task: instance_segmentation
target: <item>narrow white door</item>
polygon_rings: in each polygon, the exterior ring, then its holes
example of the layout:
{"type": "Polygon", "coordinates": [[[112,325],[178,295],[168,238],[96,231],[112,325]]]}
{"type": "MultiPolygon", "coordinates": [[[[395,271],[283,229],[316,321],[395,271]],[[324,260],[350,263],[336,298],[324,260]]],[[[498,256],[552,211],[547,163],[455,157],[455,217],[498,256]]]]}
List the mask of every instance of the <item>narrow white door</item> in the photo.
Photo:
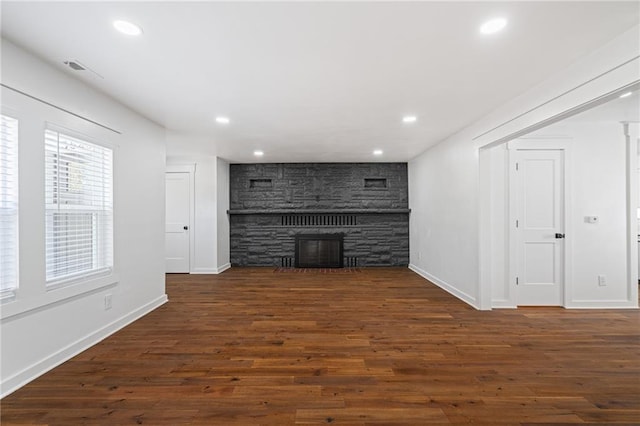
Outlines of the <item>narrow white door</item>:
{"type": "Polygon", "coordinates": [[[517,305],[546,305],[559,306],[563,305],[564,271],[564,165],[562,150],[518,150],[516,156],[516,222],[517,265],[516,270],[517,292],[517,305]]]}
{"type": "Polygon", "coordinates": [[[166,226],[165,230],[166,250],[166,273],[190,273],[190,173],[186,172],[166,172],[166,226]]]}

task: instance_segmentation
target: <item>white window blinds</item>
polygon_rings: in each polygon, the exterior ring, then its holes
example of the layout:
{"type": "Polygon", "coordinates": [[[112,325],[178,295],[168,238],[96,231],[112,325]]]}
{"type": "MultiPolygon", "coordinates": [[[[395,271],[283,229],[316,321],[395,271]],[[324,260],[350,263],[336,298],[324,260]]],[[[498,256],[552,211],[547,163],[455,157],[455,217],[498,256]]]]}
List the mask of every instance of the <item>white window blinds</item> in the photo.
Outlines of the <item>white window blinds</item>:
{"type": "Polygon", "coordinates": [[[47,285],[53,285],[98,273],[110,271],[113,265],[112,243],[113,239],[113,214],[112,191],[113,170],[112,163],[113,151],[108,148],[49,129],[45,133],[45,164],[46,230],[46,275],[47,285]]]}
{"type": "Polygon", "coordinates": [[[0,145],[0,298],[8,297],[13,295],[18,286],[18,161],[18,120],[1,114],[0,130],[1,134],[0,145]]]}

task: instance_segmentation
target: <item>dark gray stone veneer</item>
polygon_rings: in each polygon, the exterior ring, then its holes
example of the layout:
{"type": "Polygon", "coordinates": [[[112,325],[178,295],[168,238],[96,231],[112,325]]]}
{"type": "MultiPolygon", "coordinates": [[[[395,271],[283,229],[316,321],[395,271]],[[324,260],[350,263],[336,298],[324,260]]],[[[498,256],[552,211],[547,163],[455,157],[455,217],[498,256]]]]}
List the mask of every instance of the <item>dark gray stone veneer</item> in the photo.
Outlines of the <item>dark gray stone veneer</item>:
{"type": "Polygon", "coordinates": [[[407,163],[293,163],[289,164],[231,164],[230,169],[230,182],[231,264],[241,266],[291,266],[294,255],[296,234],[323,234],[344,233],[345,266],[407,266],[409,258],[409,224],[407,163]]]}

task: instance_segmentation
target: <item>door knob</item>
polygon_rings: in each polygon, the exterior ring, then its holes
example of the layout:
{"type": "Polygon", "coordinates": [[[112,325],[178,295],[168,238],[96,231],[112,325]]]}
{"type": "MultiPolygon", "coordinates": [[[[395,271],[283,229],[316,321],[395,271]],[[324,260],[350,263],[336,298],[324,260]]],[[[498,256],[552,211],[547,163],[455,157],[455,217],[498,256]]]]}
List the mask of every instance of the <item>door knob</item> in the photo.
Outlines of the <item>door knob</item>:
{"type": "Polygon", "coordinates": [[[565,234],[557,233],[555,235],[556,240],[557,239],[561,239],[565,238],[565,234]]]}
{"type": "MultiPolygon", "coordinates": [[[[185,230],[188,230],[189,229],[188,226],[183,226],[184,231],[185,230]]],[[[556,235],[558,235],[557,233],[556,235]]]]}

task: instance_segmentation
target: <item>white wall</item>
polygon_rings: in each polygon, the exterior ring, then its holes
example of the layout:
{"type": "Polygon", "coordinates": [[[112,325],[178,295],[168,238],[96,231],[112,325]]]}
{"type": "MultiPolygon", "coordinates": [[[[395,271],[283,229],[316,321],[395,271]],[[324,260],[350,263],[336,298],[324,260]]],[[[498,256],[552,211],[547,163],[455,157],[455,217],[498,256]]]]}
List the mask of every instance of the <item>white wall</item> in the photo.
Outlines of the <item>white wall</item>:
{"type": "Polygon", "coordinates": [[[217,245],[218,273],[230,267],[230,231],[229,216],[227,212],[229,208],[230,198],[229,165],[224,159],[217,158],[217,245]]]}
{"type": "Polygon", "coordinates": [[[195,165],[194,185],[195,205],[194,218],[195,222],[192,226],[192,236],[195,240],[191,274],[217,274],[229,268],[229,227],[227,213],[229,206],[229,166],[227,162],[215,156],[215,144],[192,136],[178,133],[170,132],[167,136],[167,164],[174,165],[195,165]],[[202,150],[201,146],[211,146],[210,151],[202,150]]]}
{"type": "Polygon", "coordinates": [[[476,305],[478,262],[478,229],[477,225],[478,181],[478,155],[470,141],[462,138],[449,140],[445,143],[437,145],[418,158],[411,161],[408,168],[410,214],[410,268],[470,304],[476,305]]]}
{"type": "Polygon", "coordinates": [[[508,154],[505,143],[488,150],[491,157],[491,178],[490,185],[491,193],[490,197],[491,207],[493,213],[491,219],[490,246],[492,263],[491,274],[491,295],[493,307],[514,307],[513,291],[507,283],[508,272],[507,267],[509,259],[508,254],[508,238],[507,221],[509,217],[508,206],[508,192],[509,188],[508,173],[508,154]]]}
{"type": "Polygon", "coordinates": [[[2,396],[7,394],[165,302],[164,268],[164,193],[165,147],[163,129],[75,79],[55,69],[7,41],[2,40],[2,83],[122,131],[121,135],[108,131],[56,109],[3,88],[2,93],[2,108],[20,119],[20,242],[20,287],[15,301],[2,305],[1,340],[2,344],[1,377],[2,396]],[[113,144],[114,150],[114,275],[57,290],[46,291],[44,256],[44,162],[43,131],[45,122],[51,122],[113,144]],[[112,295],[113,309],[104,310],[104,300],[107,293],[112,295]]]}
{"type": "MultiPolygon", "coordinates": [[[[640,50],[639,27],[635,27],[562,72],[554,76],[432,148],[409,162],[409,198],[412,211],[410,225],[410,268],[424,276],[472,305],[482,309],[491,309],[491,277],[495,275],[492,264],[490,231],[492,216],[486,210],[492,203],[484,198],[491,197],[491,191],[486,190],[491,179],[490,167],[480,168],[479,148],[502,142],[533,130],[536,125],[618,89],[638,82],[640,63],[638,56],[640,50]]],[[[637,301],[628,300],[629,306],[637,305],[637,301]]]]}
{"type": "Polygon", "coordinates": [[[571,305],[584,306],[594,303],[620,302],[627,300],[626,264],[626,246],[627,242],[626,221],[626,147],[622,125],[618,123],[577,123],[568,126],[567,133],[573,137],[573,177],[572,182],[573,242],[573,287],[571,305]],[[599,224],[585,223],[585,216],[599,216],[599,224]],[[598,274],[606,275],[607,285],[603,287],[598,286],[598,274]]]}
{"type": "Polygon", "coordinates": [[[571,151],[571,176],[567,176],[567,184],[571,186],[570,210],[572,215],[567,226],[567,231],[571,233],[572,267],[571,275],[573,280],[568,306],[588,307],[592,304],[599,305],[623,302],[627,300],[626,252],[627,240],[626,217],[626,144],[622,124],[618,122],[594,122],[590,123],[578,122],[565,122],[537,132],[532,137],[551,135],[565,135],[572,138],[571,151]],[[600,223],[594,224],[586,223],[585,216],[598,216],[600,223]],[[605,275],[608,284],[604,287],[598,286],[598,275],[605,275]]]}
{"type": "Polygon", "coordinates": [[[192,237],[195,238],[192,273],[215,273],[217,269],[217,245],[216,241],[217,227],[217,210],[216,201],[217,183],[216,185],[217,174],[216,169],[217,165],[215,157],[205,157],[194,160],[196,166],[194,183],[195,187],[195,213],[194,217],[195,221],[192,237]]]}

